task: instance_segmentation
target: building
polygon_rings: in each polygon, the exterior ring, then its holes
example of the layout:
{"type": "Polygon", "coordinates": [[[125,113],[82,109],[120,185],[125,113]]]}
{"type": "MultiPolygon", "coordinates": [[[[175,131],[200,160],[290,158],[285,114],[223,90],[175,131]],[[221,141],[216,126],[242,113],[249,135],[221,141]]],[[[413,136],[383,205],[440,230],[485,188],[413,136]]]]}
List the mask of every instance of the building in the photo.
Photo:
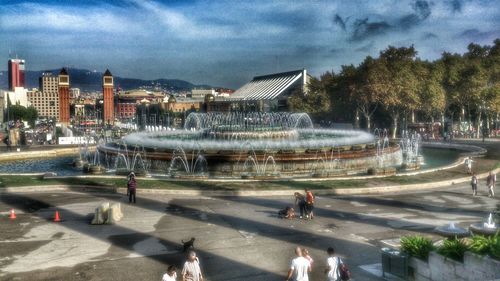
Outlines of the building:
{"type": "Polygon", "coordinates": [[[307,92],[307,84],[310,78],[305,69],[299,70],[253,77],[251,81],[241,87],[228,97],[216,97],[213,102],[207,102],[207,111],[227,111],[232,110],[255,111],[261,111],[265,112],[272,111],[288,111],[288,99],[294,92],[298,91],[307,92]]]}
{"type": "Polygon", "coordinates": [[[75,100],[73,99],[78,99],[80,96],[80,89],[78,88],[70,88],[70,99],[75,100]]]}
{"type": "Polygon", "coordinates": [[[28,91],[28,103],[35,108],[38,112],[39,116],[49,118],[54,118],[59,121],[59,108],[58,77],[53,75],[50,73],[43,73],[41,77],[39,77],[39,90],[28,91]]]}
{"type": "Polygon", "coordinates": [[[103,124],[114,124],[115,113],[114,102],[114,84],[113,77],[110,71],[107,69],[103,75],[103,114],[102,116],[103,124]]]}
{"type": "Polygon", "coordinates": [[[186,98],[184,98],[180,97],[176,98],[173,96],[166,96],[162,103],[161,104],[161,108],[166,111],[175,112],[182,112],[199,111],[202,107],[203,101],[198,99],[186,98]]]}
{"type": "Polygon", "coordinates": [[[9,90],[14,92],[15,88],[20,87],[24,88],[25,84],[25,60],[19,59],[15,58],[17,59],[10,59],[8,62],[8,78],[9,90]]]}
{"type": "Polygon", "coordinates": [[[142,89],[135,89],[137,90],[132,90],[118,93],[115,98],[116,102],[116,114],[115,116],[121,120],[134,118],[136,114],[136,109],[138,104],[141,104],[141,102],[156,103],[161,103],[165,97],[165,94],[161,92],[154,92],[142,89]]]}
{"type": "Polygon", "coordinates": [[[11,104],[17,104],[21,105],[27,108],[30,104],[28,100],[28,90],[22,87],[17,87],[12,91],[6,91],[0,90],[0,92],[3,96],[5,101],[4,103],[4,107],[8,106],[8,102],[9,100],[11,104]]]}
{"type": "Polygon", "coordinates": [[[2,92],[0,92],[0,128],[3,123],[4,121],[4,112],[5,100],[4,93],[2,92]]]}
{"type": "Polygon", "coordinates": [[[203,100],[204,99],[206,95],[214,95],[214,97],[216,93],[214,89],[192,89],[191,93],[191,97],[194,99],[199,99],[203,100]]]}
{"type": "Polygon", "coordinates": [[[58,121],[63,124],[70,124],[70,96],[69,91],[70,83],[69,76],[65,68],[62,68],[58,76],[58,84],[59,106],[59,117],[58,121]]]}

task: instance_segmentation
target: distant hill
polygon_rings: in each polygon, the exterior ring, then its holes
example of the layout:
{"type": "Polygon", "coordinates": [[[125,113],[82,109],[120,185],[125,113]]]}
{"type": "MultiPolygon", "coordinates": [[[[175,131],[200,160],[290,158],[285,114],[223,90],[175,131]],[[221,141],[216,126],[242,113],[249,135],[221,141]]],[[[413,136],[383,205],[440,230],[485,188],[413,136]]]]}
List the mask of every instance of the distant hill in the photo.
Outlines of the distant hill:
{"type": "MultiPolygon", "coordinates": [[[[194,88],[212,88],[210,85],[195,85],[187,81],[176,79],[166,79],[146,80],[130,78],[125,78],[114,76],[115,87],[119,87],[122,89],[127,90],[145,87],[155,87],[171,91],[189,91],[194,88]]],[[[71,87],[78,88],[82,91],[102,91],[102,72],[96,72],[83,69],[70,68],[67,69],[70,76],[71,87]]],[[[60,69],[55,70],[37,71],[25,71],[27,88],[38,88],[39,84],[38,79],[43,74],[49,72],[56,76],[59,73],[60,69]]],[[[8,71],[0,71],[0,89],[8,89],[8,71]]]]}

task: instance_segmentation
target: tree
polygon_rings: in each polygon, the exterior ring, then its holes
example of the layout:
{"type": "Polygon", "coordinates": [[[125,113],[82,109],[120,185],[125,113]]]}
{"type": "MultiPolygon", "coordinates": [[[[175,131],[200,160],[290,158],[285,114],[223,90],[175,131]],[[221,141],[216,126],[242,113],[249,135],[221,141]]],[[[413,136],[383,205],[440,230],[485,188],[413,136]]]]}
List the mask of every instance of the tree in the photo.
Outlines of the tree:
{"type": "Polygon", "coordinates": [[[38,118],[39,116],[38,112],[35,107],[31,106],[30,106],[26,108],[25,115],[25,119],[31,127],[33,127],[35,126],[35,122],[38,118]]]}
{"type": "Polygon", "coordinates": [[[382,101],[383,105],[390,115],[392,120],[392,138],[396,138],[397,132],[398,122],[401,115],[406,116],[412,110],[417,109],[419,104],[418,94],[418,83],[414,71],[414,59],[417,53],[413,46],[409,47],[403,47],[397,48],[390,46],[387,49],[381,52],[379,60],[381,64],[380,69],[378,74],[379,78],[377,84],[380,84],[379,91],[384,94],[382,101]]]}
{"type": "Polygon", "coordinates": [[[454,116],[453,105],[464,106],[460,104],[463,104],[460,99],[461,93],[460,85],[461,77],[464,66],[464,61],[461,55],[456,54],[452,54],[445,52],[437,63],[442,65],[444,70],[444,74],[442,84],[445,91],[446,97],[445,109],[444,113],[441,117],[444,131],[445,114],[449,113],[451,122],[453,122],[454,116]]]}
{"type": "Polygon", "coordinates": [[[420,106],[421,111],[425,116],[430,118],[433,124],[435,115],[440,114],[444,114],[446,103],[446,94],[444,89],[442,83],[444,72],[442,64],[434,63],[427,63],[421,65],[425,67],[425,71],[419,73],[423,74],[422,81],[419,92],[420,106]]]}
{"type": "Polygon", "coordinates": [[[330,108],[330,100],[327,94],[326,89],[326,83],[319,79],[312,77],[308,84],[308,91],[306,92],[299,88],[294,91],[288,99],[288,105],[291,111],[298,112],[304,112],[312,114],[325,113],[329,112],[330,108]]]}
{"type": "MultiPolygon", "coordinates": [[[[380,91],[376,91],[378,81],[376,81],[377,61],[368,56],[357,69],[352,66],[348,67],[343,67],[342,73],[345,80],[345,87],[353,103],[356,104],[356,110],[362,114],[366,121],[366,127],[369,132],[371,129],[372,117],[378,106],[381,98],[380,91]]],[[[358,113],[356,113],[356,118],[358,118],[358,113]]]]}

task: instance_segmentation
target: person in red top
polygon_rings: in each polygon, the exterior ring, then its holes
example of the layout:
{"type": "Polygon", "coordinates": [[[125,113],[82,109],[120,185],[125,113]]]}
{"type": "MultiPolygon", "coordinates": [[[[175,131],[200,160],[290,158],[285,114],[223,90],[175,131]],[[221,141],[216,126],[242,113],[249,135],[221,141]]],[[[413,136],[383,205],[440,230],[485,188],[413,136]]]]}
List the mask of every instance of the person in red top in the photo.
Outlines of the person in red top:
{"type": "Polygon", "coordinates": [[[131,172],[129,176],[129,181],[128,179],[127,187],[129,198],[129,203],[132,203],[132,200],[135,205],[136,201],[136,193],[137,183],[135,177],[135,173],[131,172]]]}
{"type": "Polygon", "coordinates": [[[306,213],[307,211],[306,218],[308,218],[313,219],[314,215],[313,214],[314,204],[314,200],[315,198],[313,194],[310,190],[306,189],[305,188],[306,198],[306,213]]]}

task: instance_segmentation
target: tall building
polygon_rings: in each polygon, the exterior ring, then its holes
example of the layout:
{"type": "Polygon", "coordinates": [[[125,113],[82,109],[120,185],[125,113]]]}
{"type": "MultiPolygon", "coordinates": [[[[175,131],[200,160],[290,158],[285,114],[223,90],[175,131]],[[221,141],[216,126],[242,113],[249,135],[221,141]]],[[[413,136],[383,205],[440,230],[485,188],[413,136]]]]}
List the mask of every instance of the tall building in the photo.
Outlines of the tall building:
{"type": "Polygon", "coordinates": [[[39,91],[28,91],[28,100],[29,104],[37,109],[39,116],[43,117],[59,119],[59,78],[51,73],[43,73],[41,77],[39,77],[39,91]]]}
{"type": "Polygon", "coordinates": [[[65,124],[69,124],[70,120],[70,100],[69,87],[70,85],[69,76],[65,68],[62,68],[59,74],[58,79],[58,84],[59,106],[59,122],[65,124]]]}
{"type": "Polygon", "coordinates": [[[15,58],[17,59],[10,59],[8,62],[8,77],[9,89],[10,91],[14,91],[16,87],[24,87],[25,85],[25,60],[19,59],[15,58]]]}
{"type": "Polygon", "coordinates": [[[104,124],[114,124],[114,95],[113,90],[114,88],[113,77],[110,71],[107,69],[104,74],[103,77],[103,108],[104,106],[102,118],[104,124]]]}

